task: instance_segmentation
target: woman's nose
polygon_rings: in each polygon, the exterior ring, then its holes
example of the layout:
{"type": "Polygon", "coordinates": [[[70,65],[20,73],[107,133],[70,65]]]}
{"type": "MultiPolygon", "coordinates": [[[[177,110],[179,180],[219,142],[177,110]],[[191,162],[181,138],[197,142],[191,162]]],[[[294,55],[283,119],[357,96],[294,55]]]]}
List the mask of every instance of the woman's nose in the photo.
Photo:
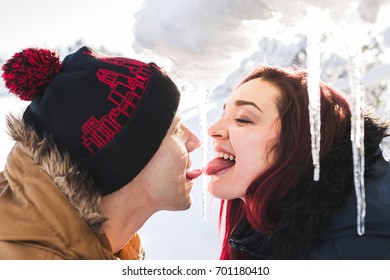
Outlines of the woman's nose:
{"type": "Polygon", "coordinates": [[[213,138],[216,139],[225,139],[228,137],[228,133],[224,125],[223,126],[223,121],[224,120],[220,119],[208,128],[208,135],[213,138]]]}

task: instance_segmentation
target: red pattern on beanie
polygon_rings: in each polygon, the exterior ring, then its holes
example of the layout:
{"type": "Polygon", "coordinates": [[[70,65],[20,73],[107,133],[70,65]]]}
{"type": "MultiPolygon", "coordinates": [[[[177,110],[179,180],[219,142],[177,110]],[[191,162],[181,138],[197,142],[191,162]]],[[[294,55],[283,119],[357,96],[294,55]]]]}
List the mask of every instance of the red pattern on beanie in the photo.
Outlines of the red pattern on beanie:
{"type": "Polygon", "coordinates": [[[17,53],[2,66],[3,73],[2,76],[8,89],[22,100],[30,101],[37,95],[43,93],[45,89],[59,71],[61,65],[59,57],[56,52],[50,50],[44,49],[29,48],[17,53]]]}
{"type": "MultiPolygon", "coordinates": [[[[92,153],[102,148],[112,140],[121,130],[137,105],[145,91],[149,82],[151,75],[151,70],[149,65],[135,60],[124,58],[106,57],[100,59],[104,62],[121,66],[128,70],[128,75],[123,74],[105,69],[100,68],[96,74],[100,81],[108,85],[112,89],[106,98],[117,106],[112,109],[98,120],[95,116],[91,116],[83,125],[82,127],[83,137],[83,145],[92,153]]],[[[94,53],[83,52],[83,54],[94,56],[94,53]]]]}

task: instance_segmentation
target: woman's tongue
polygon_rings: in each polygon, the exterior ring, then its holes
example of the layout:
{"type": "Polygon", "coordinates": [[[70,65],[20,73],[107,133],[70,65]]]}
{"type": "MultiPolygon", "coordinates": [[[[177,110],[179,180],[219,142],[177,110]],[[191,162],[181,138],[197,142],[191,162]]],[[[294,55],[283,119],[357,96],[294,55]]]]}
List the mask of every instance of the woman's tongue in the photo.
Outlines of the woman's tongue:
{"type": "Polygon", "coordinates": [[[233,161],[221,158],[215,158],[208,163],[206,170],[206,174],[210,176],[211,176],[221,171],[231,167],[236,163],[233,161]]]}

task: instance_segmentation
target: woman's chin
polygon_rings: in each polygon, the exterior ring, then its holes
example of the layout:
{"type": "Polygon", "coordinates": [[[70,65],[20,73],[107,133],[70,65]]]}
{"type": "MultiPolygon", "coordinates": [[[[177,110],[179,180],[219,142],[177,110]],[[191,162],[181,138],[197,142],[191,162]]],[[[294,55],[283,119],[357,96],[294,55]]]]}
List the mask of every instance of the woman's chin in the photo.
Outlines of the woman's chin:
{"type": "Polygon", "coordinates": [[[208,186],[208,192],[214,197],[223,200],[229,200],[237,198],[241,197],[236,194],[229,192],[227,192],[230,188],[225,185],[224,186],[220,185],[216,182],[210,182],[208,186]]]}
{"type": "Polygon", "coordinates": [[[220,199],[225,199],[223,196],[222,198],[218,187],[212,182],[210,182],[208,186],[208,192],[214,197],[220,199]]]}

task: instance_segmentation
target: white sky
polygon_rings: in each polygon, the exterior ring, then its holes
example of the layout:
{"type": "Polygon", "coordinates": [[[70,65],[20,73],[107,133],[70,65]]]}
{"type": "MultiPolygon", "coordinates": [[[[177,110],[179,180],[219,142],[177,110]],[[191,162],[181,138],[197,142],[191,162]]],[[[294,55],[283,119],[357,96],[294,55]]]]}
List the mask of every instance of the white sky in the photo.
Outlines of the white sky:
{"type": "Polygon", "coordinates": [[[103,45],[111,52],[132,56],[133,28],[133,15],[141,6],[142,0],[60,0],[0,0],[0,56],[6,57],[27,47],[46,47],[50,48],[65,47],[73,44],[76,40],[83,39],[88,46],[97,48],[103,45]]]}

